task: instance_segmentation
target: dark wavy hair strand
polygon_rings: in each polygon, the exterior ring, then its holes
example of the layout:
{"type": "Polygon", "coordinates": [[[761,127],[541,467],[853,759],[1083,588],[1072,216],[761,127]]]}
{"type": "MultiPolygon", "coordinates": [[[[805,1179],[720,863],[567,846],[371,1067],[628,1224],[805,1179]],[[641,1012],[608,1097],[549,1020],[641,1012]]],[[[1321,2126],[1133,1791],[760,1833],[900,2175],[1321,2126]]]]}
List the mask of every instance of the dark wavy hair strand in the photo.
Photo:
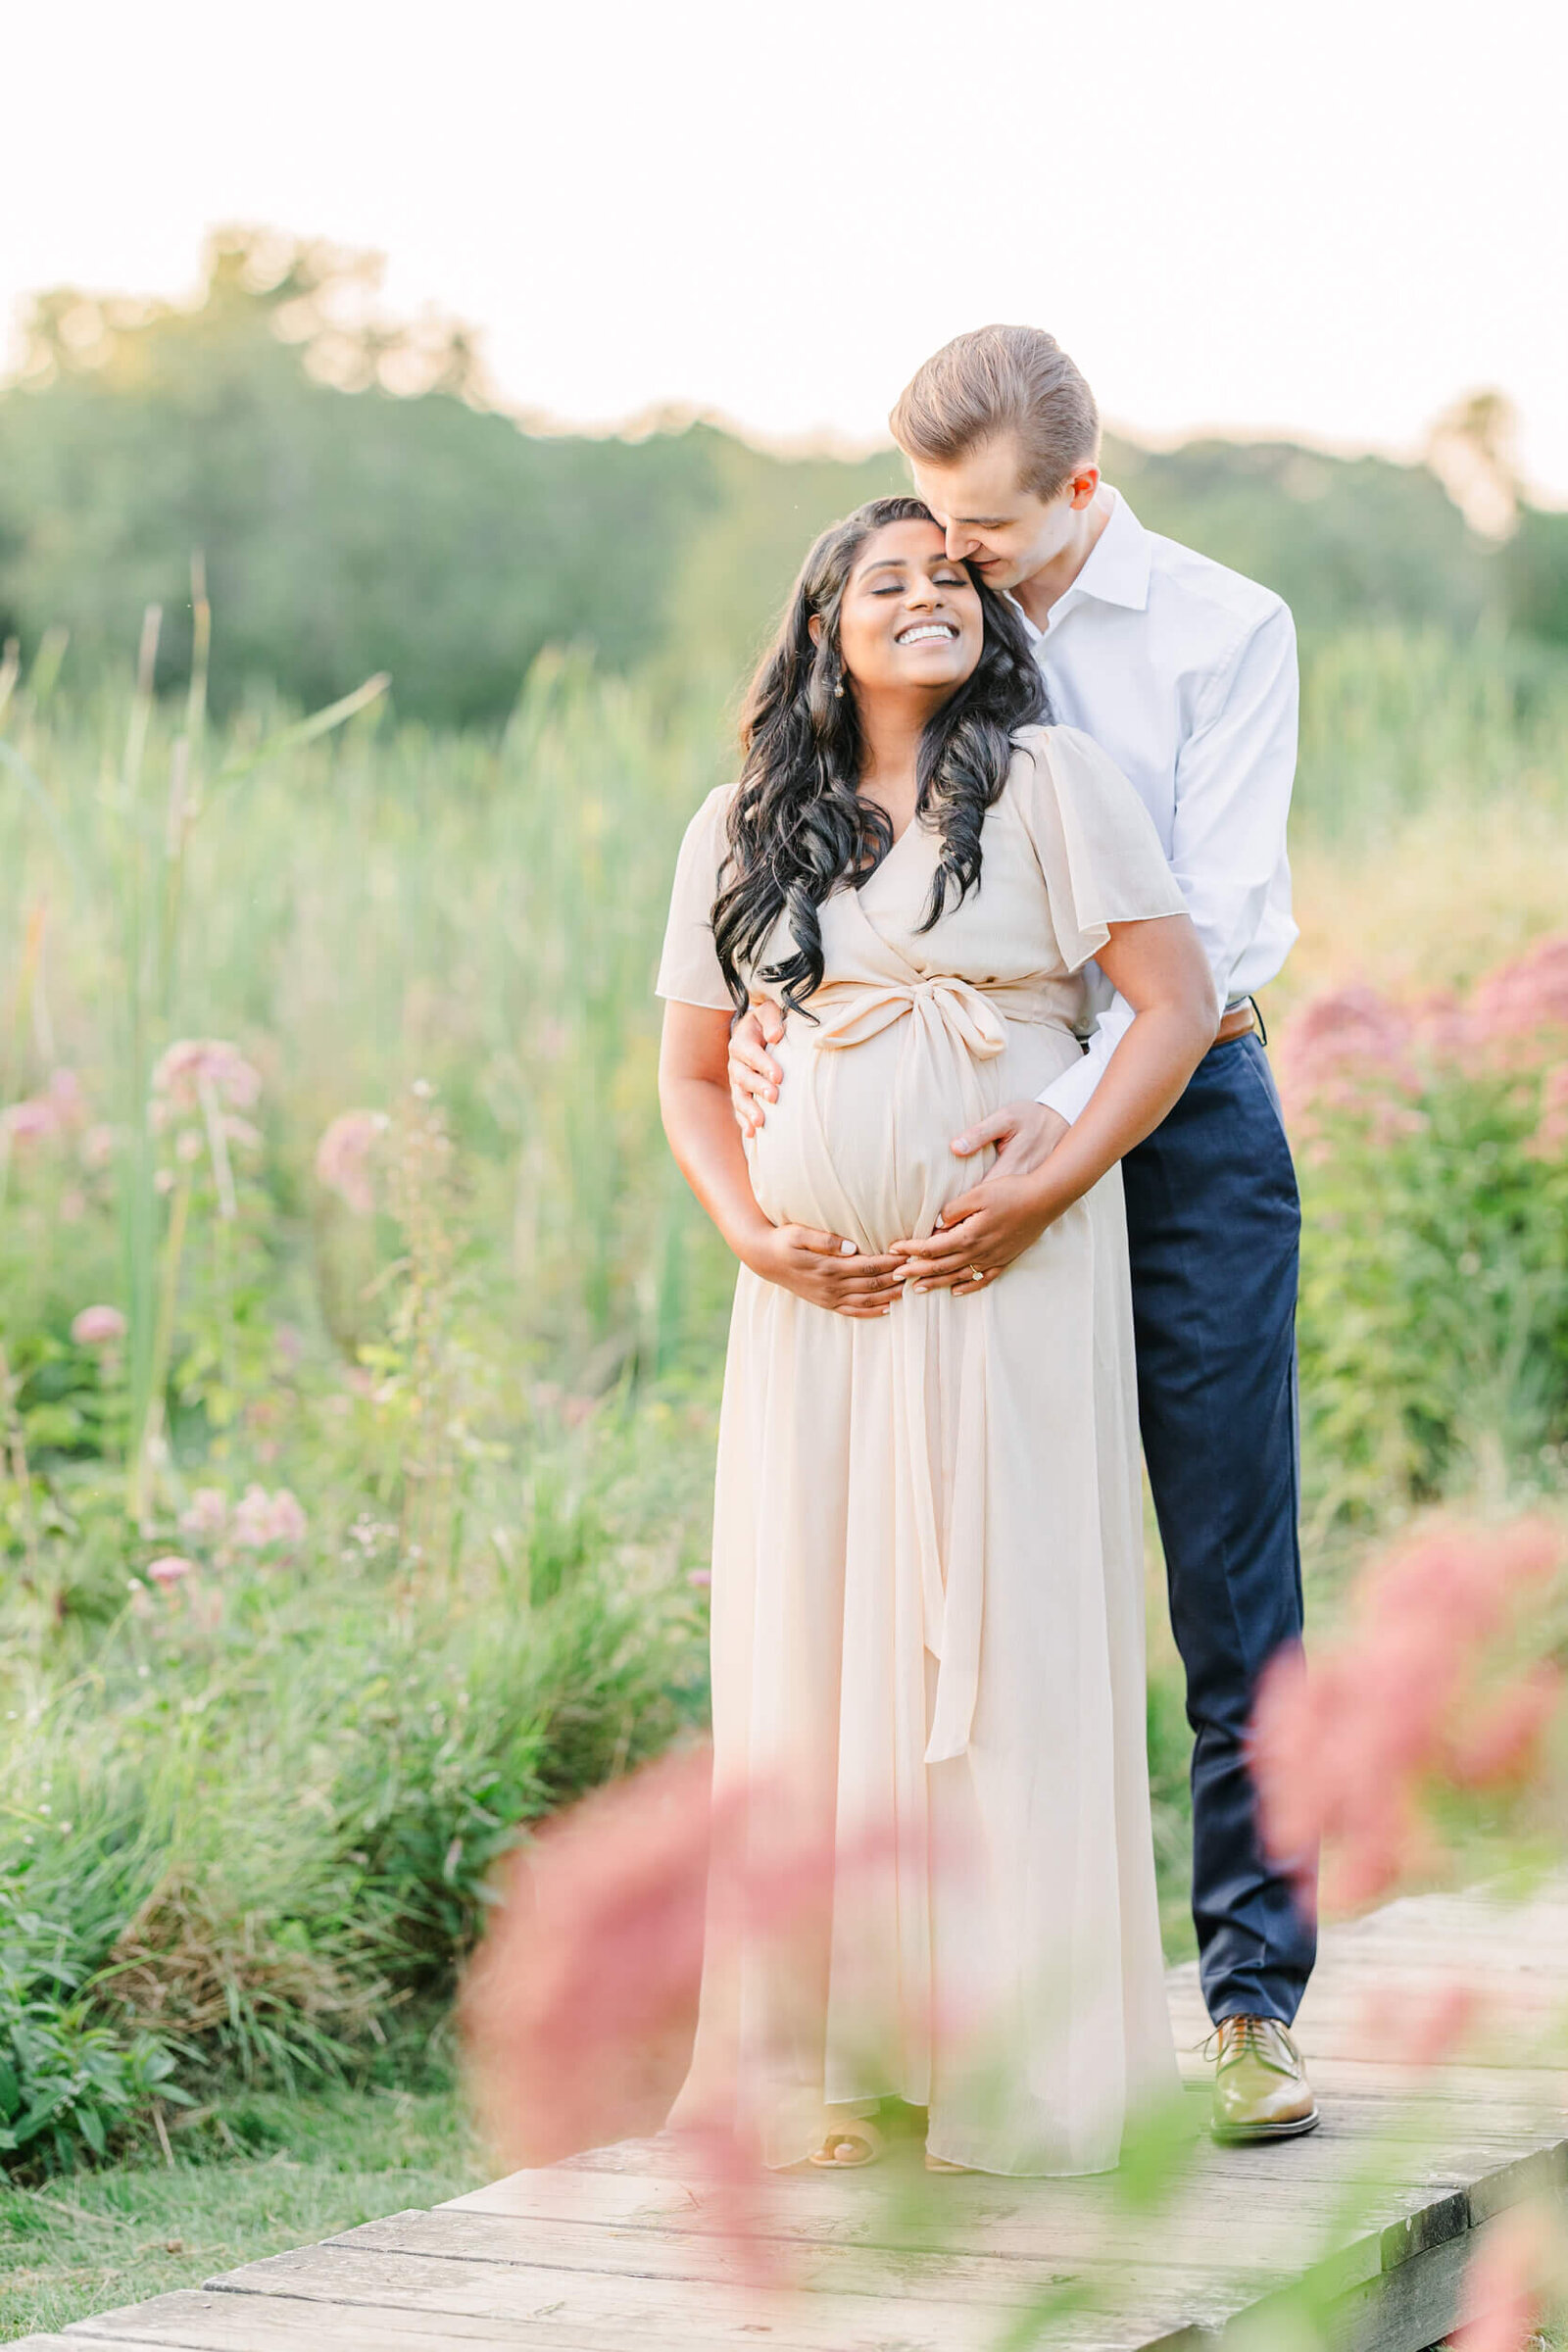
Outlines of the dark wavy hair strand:
{"type": "MultiPolygon", "coordinates": [[[[779,991],[786,1010],[800,1010],[823,978],[824,964],[818,909],[837,886],[861,887],[892,847],[891,825],[884,811],[858,791],[864,750],[854,693],[835,691],[844,681],[839,622],[845,588],[867,539],[890,522],[935,519],[920,500],[899,495],[869,502],[822,533],[805,559],[773,646],[753,679],[742,721],[743,770],[728,818],[728,856],[712,914],[714,943],[725,981],[738,1009],[748,1002],[741,967],[756,960],[781,913],[787,915],[796,953],[757,972],[758,979],[779,991]],[[812,615],[821,620],[820,642],[811,640],[812,615]]],[[[980,881],[982,820],[1004,784],[1018,728],[1050,717],[1046,687],[1017,609],[971,573],[983,607],[984,642],[975,671],[925,727],[918,755],[916,818],[941,834],[941,852],[922,930],[933,927],[956,891],[958,903],[980,881]]]]}

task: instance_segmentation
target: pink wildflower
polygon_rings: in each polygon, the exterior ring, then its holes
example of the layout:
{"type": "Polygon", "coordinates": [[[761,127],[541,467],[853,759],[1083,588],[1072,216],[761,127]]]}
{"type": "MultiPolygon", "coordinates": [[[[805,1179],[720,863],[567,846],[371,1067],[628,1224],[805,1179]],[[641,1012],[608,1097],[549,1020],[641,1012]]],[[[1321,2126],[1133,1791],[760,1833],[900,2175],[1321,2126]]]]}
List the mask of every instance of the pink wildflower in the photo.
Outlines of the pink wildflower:
{"type": "Polygon", "coordinates": [[[88,1127],[80,1140],[79,1152],[82,1165],[89,1170],[97,1170],[107,1165],[112,1158],[115,1147],[115,1131],[111,1125],[99,1123],[88,1127]]]}
{"type": "Polygon", "coordinates": [[[55,1105],[45,1098],[30,1098],[19,1102],[0,1111],[0,1137],[13,1143],[30,1144],[53,1137],[60,1132],[60,1121],[55,1105]]]}
{"type": "Polygon", "coordinates": [[[1473,2029],[1481,2012],[1481,1999],[1476,1987],[1457,1979],[1429,1986],[1420,1983],[1387,1985],[1370,1993],[1363,2003],[1356,2030],[1356,2055],[1371,2060],[1389,2061],[1424,2072],[1447,2059],[1473,2029]]]}
{"type": "Polygon", "coordinates": [[[377,1146],[389,1127],[388,1115],[377,1110],[356,1109],[338,1114],[323,1132],[318,1147],[315,1163],[318,1180],[336,1194],[355,1214],[368,1215],[375,1208],[370,1170],[377,1146]]]}
{"type": "Polygon", "coordinates": [[[1568,1061],[1563,1061],[1547,1071],[1543,1084],[1540,1120],[1535,1133],[1525,1148],[1528,1155],[1548,1160],[1568,1159],[1568,1061]]]}
{"type": "Polygon", "coordinates": [[[260,1074],[232,1043],[220,1040],[180,1040],[166,1050],[151,1075],[153,1098],[180,1112],[200,1109],[204,1086],[225,1107],[244,1111],[255,1103],[263,1087],[260,1074]]]}
{"type": "Polygon", "coordinates": [[[1555,2228],[1549,2213],[1534,2203],[1509,2208],[1491,2225],[1466,2270],[1461,2298],[1460,2325],[1447,2340],[1456,2352],[1526,2352],[1544,2315],[1545,2276],[1554,2264],[1555,2228]]]}
{"type": "Polygon", "coordinates": [[[260,1485],[252,1482],[234,1507],[230,1530],[232,1542],[244,1549],[265,1549],[275,1544],[292,1547],[302,1541],[309,1527],[306,1515],[294,1494],[285,1488],[270,1494],[260,1485]]]}
{"type": "Polygon", "coordinates": [[[196,1563],[182,1555],[170,1554],[161,1556],[150,1563],[146,1572],[167,1592],[195,1571],[196,1563]]]}
{"type": "Polygon", "coordinates": [[[48,1082],[47,1097],[61,1128],[79,1127],[84,1123],[86,1112],[85,1100],[75,1071],[66,1067],[58,1067],[52,1073],[48,1082]]]}
{"type": "Polygon", "coordinates": [[[80,1222],[87,1213],[87,1198],[79,1187],[69,1187],[58,1199],[56,1213],[61,1224],[74,1224],[80,1222]]]}
{"type": "Polygon", "coordinates": [[[697,1568],[688,1572],[687,1581],[692,1588],[702,1590],[710,1588],[712,1580],[711,1569],[697,1568]]]}
{"type": "Polygon", "coordinates": [[[71,1328],[72,1339],[78,1346],[100,1348],[116,1345],[124,1338],[127,1328],[125,1316],[117,1308],[106,1304],[96,1304],[82,1308],[74,1319],[71,1328]]]}
{"type": "Polygon", "coordinates": [[[1408,1013],[1368,986],[1358,985],[1328,993],[1312,1002],[1286,1028],[1280,1042],[1279,1074],[1282,1097],[1291,1113],[1308,1118],[1316,1111],[1355,1112],[1363,1108],[1370,1095],[1418,1095],[1421,1083],[1411,1056],[1412,1026],[1408,1013]]]}
{"type": "Polygon", "coordinates": [[[1568,1030],[1568,935],[1543,939],[1524,956],[1509,961],[1479,980],[1472,994],[1471,1009],[1476,1025],[1494,1038],[1529,1038],[1547,1030],[1568,1030]]]}
{"type": "Polygon", "coordinates": [[[227,1499],[220,1490],[211,1487],[200,1487],[193,1492],[189,1505],[180,1515],[178,1523],[180,1531],[195,1539],[209,1542],[220,1538],[226,1528],[228,1511],[227,1499]]]}
{"type": "Polygon", "coordinates": [[[1498,1693],[1494,1699],[1469,1720],[1450,1744],[1447,1762],[1451,1776],[1463,1786],[1488,1789],[1525,1780],[1537,1760],[1540,1747],[1564,1692],[1561,1669],[1544,1660],[1498,1693]]]}
{"type": "Polygon", "coordinates": [[[1439,1773],[1482,1787],[1517,1774],[1533,1755],[1561,1690],[1556,1673],[1542,1671],[1509,1688],[1487,1706],[1476,1691],[1487,1643],[1507,1628],[1524,1600],[1552,1575],[1561,1553],[1553,1529],[1538,1520],[1497,1532],[1433,1527],[1375,1563],[1362,1579],[1350,1632],[1308,1671],[1296,1651],[1283,1651],[1264,1677],[1254,1717],[1252,1757],[1265,1837],[1283,1866],[1308,1877],[1307,1862],[1320,1839],[1333,1847],[1326,1885],[1339,1903],[1355,1904],[1385,1892],[1421,1858],[1425,1837],[1418,1801],[1424,1783],[1439,1773]]]}

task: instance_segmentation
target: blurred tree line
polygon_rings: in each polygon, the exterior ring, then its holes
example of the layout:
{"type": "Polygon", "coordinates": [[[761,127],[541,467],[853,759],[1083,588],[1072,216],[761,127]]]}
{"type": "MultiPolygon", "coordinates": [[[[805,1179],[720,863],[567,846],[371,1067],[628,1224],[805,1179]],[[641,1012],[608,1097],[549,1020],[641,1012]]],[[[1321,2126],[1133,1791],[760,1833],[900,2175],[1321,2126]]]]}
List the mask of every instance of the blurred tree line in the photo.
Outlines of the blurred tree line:
{"type": "MultiPolygon", "coordinates": [[[[546,644],[582,643],[609,665],[662,664],[682,681],[733,680],[762,640],[809,536],[829,518],[904,479],[896,452],[855,463],[769,455],[705,422],[665,418],[639,436],[590,437],[522,429],[491,405],[471,338],[449,320],[388,321],[377,308],[375,259],[260,229],[225,229],[210,239],[196,307],[54,290],[29,305],[20,368],[0,394],[0,631],[31,650],[50,626],[70,628],[74,670],[126,659],[147,603],[163,606],[168,674],[184,674],[193,555],[202,557],[217,619],[213,689],[221,705],[262,677],[307,704],[331,700],[373,670],[388,669],[401,711],[442,723],[484,721],[507,712],[528,664],[546,644]]],[[[1483,620],[1568,642],[1568,517],[1521,505],[1507,463],[1505,413],[1485,395],[1446,418],[1429,466],[1327,457],[1287,444],[1196,443],[1162,454],[1108,441],[1104,465],[1148,522],[1279,588],[1307,631],[1366,617],[1468,632],[1483,620]]]]}

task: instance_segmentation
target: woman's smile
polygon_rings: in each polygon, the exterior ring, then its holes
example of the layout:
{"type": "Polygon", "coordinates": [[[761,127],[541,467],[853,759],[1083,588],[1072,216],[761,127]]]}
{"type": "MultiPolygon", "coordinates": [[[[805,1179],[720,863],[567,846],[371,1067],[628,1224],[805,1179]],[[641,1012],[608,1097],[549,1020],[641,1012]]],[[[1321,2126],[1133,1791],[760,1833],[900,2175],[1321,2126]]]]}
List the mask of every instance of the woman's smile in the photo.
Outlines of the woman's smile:
{"type": "Polygon", "coordinates": [[[924,621],[910,624],[897,633],[895,642],[902,646],[907,646],[929,639],[951,642],[957,640],[959,632],[956,624],[945,621],[924,621]]]}

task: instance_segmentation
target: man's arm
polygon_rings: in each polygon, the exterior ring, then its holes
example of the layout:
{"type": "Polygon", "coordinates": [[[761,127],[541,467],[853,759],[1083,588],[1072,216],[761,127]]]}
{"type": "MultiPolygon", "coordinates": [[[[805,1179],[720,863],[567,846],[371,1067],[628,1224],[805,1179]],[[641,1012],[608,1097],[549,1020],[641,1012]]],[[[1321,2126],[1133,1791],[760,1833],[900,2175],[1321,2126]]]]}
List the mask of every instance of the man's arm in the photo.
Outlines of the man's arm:
{"type": "MultiPolygon", "coordinates": [[[[1170,862],[1214,977],[1217,1018],[1232,995],[1233,977],[1262,919],[1272,884],[1285,856],[1286,829],[1296,763],[1298,686],[1294,625],[1288,608],[1278,605],[1249,632],[1215,674],[1191,734],[1179,749],[1170,862]]],[[[1118,995],[1102,1014],[1084,1055],[1039,1096],[1039,1106],[1053,1117],[1038,1119],[1031,1106],[1012,1103],[955,1144],[971,1152],[998,1141],[1003,1152],[993,1173],[1027,1173],[1045,1158],[1092,1100],[1112,1054],[1133,1021],[1132,1008],[1118,995]]]]}

